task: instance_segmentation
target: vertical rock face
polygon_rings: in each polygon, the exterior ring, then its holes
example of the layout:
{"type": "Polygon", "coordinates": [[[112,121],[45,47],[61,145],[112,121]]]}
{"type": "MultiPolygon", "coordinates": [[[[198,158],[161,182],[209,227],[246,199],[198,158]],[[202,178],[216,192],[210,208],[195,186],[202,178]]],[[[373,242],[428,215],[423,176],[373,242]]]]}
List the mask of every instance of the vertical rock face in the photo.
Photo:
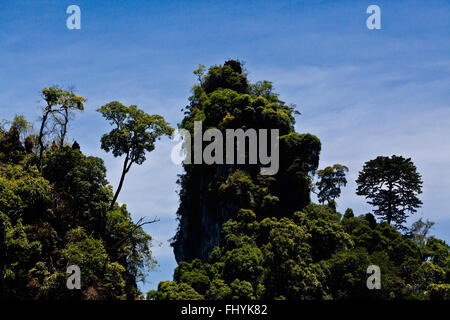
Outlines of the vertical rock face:
{"type": "MultiPolygon", "coordinates": [[[[205,188],[209,174],[205,174],[200,176],[194,189],[199,192],[186,193],[191,195],[193,198],[183,197],[178,211],[179,221],[179,229],[176,240],[173,245],[175,255],[177,262],[182,261],[190,261],[196,258],[206,261],[213,248],[220,245],[220,237],[222,224],[236,215],[238,208],[230,204],[222,203],[218,196],[218,192],[209,192],[205,188]]],[[[228,176],[225,164],[216,166],[217,171],[215,178],[225,181],[228,176]]]]}
{"type": "Polygon", "coordinates": [[[174,245],[174,251],[177,262],[182,261],[190,261],[196,258],[206,261],[214,246],[220,246],[220,236],[222,224],[235,215],[236,211],[219,206],[210,199],[203,199],[199,205],[198,217],[192,218],[187,215],[181,215],[180,222],[180,237],[174,245]]]}
{"type": "MultiPolygon", "coordinates": [[[[220,246],[222,225],[229,219],[233,219],[241,208],[254,210],[258,219],[268,216],[289,215],[310,203],[309,190],[310,181],[309,174],[317,168],[320,150],[320,139],[310,134],[297,134],[294,130],[294,107],[285,105],[272,90],[272,83],[265,81],[249,84],[240,61],[230,60],[222,66],[212,66],[205,75],[203,67],[194,72],[199,78],[199,84],[195,84],[192,90],[194,94],[189,98],[190,104],[186,107],[185,117],[179,127],[189,131],[193,137],[194,121],[202,121],[202,129],[217,128],[223,133],[228,129],[278,129],[280,134],[280,164],[278,173],[273,176],[260,176],[260,165],[237,164],[184,164],[185,173],[180,176],[180,205],[178,211],[179,227],[172,244],[177,262],[188,261],[198,258],[206,262],[214,246],[220,246]]],[[[208,144],[204,142],[202,150],[208,144]]]]}

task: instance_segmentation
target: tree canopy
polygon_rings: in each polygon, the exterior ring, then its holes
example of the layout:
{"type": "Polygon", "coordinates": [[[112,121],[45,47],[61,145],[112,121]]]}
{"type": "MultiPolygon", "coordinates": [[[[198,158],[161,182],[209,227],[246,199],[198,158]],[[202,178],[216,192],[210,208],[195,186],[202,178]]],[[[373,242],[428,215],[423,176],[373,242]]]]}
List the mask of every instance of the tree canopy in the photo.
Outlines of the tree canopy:
{"type": "Polygon", "coordinates": [[[443,241],[430,236],[420,244],[408,235],[403,235],[393,227],[383,222],[372,225],[366,216],[340,218],[340,214],[328,206],[311,204],[289,218],[266,217],[260,220],[252,210],[241,209],[236,218],[226,222],[223,229],[220,246],[213,250],[207,263],[198,259],[180,262],[175,270],[173,281],[160,282],[158,290],[149,292],[146,298],[164,300],[181,299],[244,300],[267,299],[311,300],[318,299],[448,299],[449,295],[450,247],[443,241]],[[378,265],[382,271],[381,290],[368,290],[366,286],[368,265],[378,265]]]}
{"type": "MultiPolygon", "coordinates": [[[[76,142],[71,145],[64,143],[67,132],[70,110],[82,110],[85,99],[74,95],[71,91],[51,87],[42,91],[47,103],[39,134],[30,133],[33,126],[20,114],[12,121],[3,121],[0,132],[0,299],[137,299],[142,297],[136,283],[143,280],[156,263],[151,253],[152,237],[143,231],[142,226],[148,222],[141,220],[134,222],[125,205],[111,204],[113,198],[112,187],[106,179],[106,169],[102,159],[82,154],[80,145],[76,142]],[[69,265],[77,265],[81,271],[81,290],[69,290],[66,286],[67,275],[66,270],[69,265]],[[44,129],[48,124],[47,119],[62,120],[54,123],[62,129],[54,136],[48,135],[44,129]]],[[[149,116],[133,106],[134,118],[124,125],[131,130],[133,147],[128,149],[122,145],[122,150],[129,151],[133,162],[140,163],[145,160],[143,150],[153,150],[155,141],[160,134],[171,131],[160,116],[149,116]],[[151,133],[147,128],[155,128],[151,133]]]]}
{"type": "Polygon", "coordinates": [[[349,170],[345,165],[336,164],[331,167],[329,166],[321,170],[318,170],[317,173],[319,180],[316,185],[318,189],[318,199],[320,203],[329,202],[339,197],[341,193],[341,187],[346,186],[347,182],[345,175],[349,170]]]}
{"type": "Polygon", "coordinates": [[[39,165],[42,166],[42,159],[44,150],[46,146],[45,145],[44,137],[50,133],[56,134],[59,145],[61,148],[64,144],[68,128],[69,118],[75,110],[81,111],[84,110],[84,103],[86,100],[84,97],[75,95],[75,93],[71,90],[62,89],[56,86],[53,86],[48,88],[44,88],[40,94],[45,102],[45,106],[43,108],[43,112],[40,129],[38,134],[39,154],[39,165]],[[49,120],[53,121],[49,125],[49,120]]]}
{"type": "Polygon", "coordinates": [[[135,105],[127,107],[117,101],[113,101],[98,109],[102,116],[110,122],[115,128],[108,133],[103,135],[101,139],[101,148],[107,152],[111,151],[115,158],[125,155],[122,172],[119,184],[111,203],[110,207],[113,208],[122,187],[125,176],[129,171],[133,163],[140,165],[146,160],[146,152],[150,152],[154,150],[156,140],[163,135],[171,136],[173,132],[173,128],[168,125],[162,116],[158,115],[149,115],[135,105]]]}
{"type": "Polygon", "coordinates": [[[411,159],[393,155],[392,157],[388,157],[380,156],[373,160],[366,162],[356,181],[358,185],[356,194],[364,196],[369,199],[368,203],[376,207],[374,213],[390,224],[392,222],[398,227],[403,228],[402,224],[406,221],[409,213],[415,213],[422,203],[418,196],[422,191],[422,182],[421,177],[411,159]]]}
{"type": "MultiPolygon", "coordinates": [[[[357,194],[367,198],[379,220],[371,213],[362,214],[347,208],[344,214],[338,211],[336,203],[347,180],[348,167],[338,164],[318,170],[322,142],[313,134],[296,132],[295,125],[296,107],[281,100],[270,81],[249,82],[244,65],[239,60],[228,60],[222,65],[200,66],[194,73],[198,81],[194,86],[179,127],[193,133],[194,121],[203,120],[203,130],[214,128],[222,132],[230,128],[279,129],[280,162],[278,172],[271,176],[260,174],[261,164],[183,164],[184,172],[178,177],[180,202],[177,214],[179,226],[172,243],[178,264],[170,281],[159,282],[158,289],[147,293],[147,299],[168,300],[191,299],[234,300],[395,299],[450,300],[450,245],[430,234],[435,223],[421,218],[408,229],[405,223],[408,214],[415,213],[422,203],[418,197],[422,190],[422,179],[411,159],[398,156],[376,158],[365,163],[357,179],[357,194]],[[377,265],[381,272],[381,289],[371,290],[367,287],[367,267],[377,265]],[[320,205],[311,202],[311,192],[316,186],[320,205]],[[316,173],[320,179],[312,182],[316,173]]],[[[116,201],[127,173],[133,164],[142,164],[160,137],[172,134],[173,130],[162,116],[148,114],[134,105],[129,106],[113,101],[97,109],[114,128],[100,138],[102,149],[124,159],[121,179],[115,193],[106,178],[106,168],[102,159],[84,154],[82,145],[67,136],[72,112],[83,110],[86,98],[55,86],[41,91],[45,104],[38,132],[21,114],[0,124],[0,299],[143,299],[137,285],[156,264],[151,249],[153,238],[142,230],[144,225],[155,221],[133,220],[127,206],[116,201]],[[70,290],[66,287],[67,269],[71,265],[77,265],[82,273],[81,290],[70,290]]]]}
{"type": "Polygon", "coordinates": [[[279,146],[281,157],[278,173],[273,176],[264,176],[260,174],[261,165],[235,164],[184,164],[185,173],[180,176],[180,205],[177,213],[180,220],[179,229],[173,240],[174,251],[178,261],[195,259],[207,260],[211,251],[219,242],[221,227],[228,219],[235,217],[240,208],[252,209],[258,217],[273,215],[279,217],[288,216],[310,203],[310,188],[313,175],[318,166],[321,143],[316,136],[306,133],[301,134],[294,131],[295,117],[295,107],[280,100],[270,81],[258,82],[254,84],[249,82],[242,64],[236,60],[228,60],[223,65],[211,66],[207,72],[202,66],[194,72],[199,81],[192,87],[192,95],[189,99],[189,105],[184,108],[185,116],[179,126],[193,134],[194,121],[203,120],[203,130],[214,128],[224,133],[227,128],[279,129],[279,146]]]}
{"type": "Polygon", "coordinates": [[[372,213],[356,215],[350,207],[343,215],[337,211],[335,203],[347,181],[346,177],[347,167],[339,164],[317,171],[321,147],[320,140],[312,134],[294,132],[295,109],[281,101],[269,81],[248,82],[245,71],[239,61],[231,60],[220,66],[212,66],[208,70],[202,65],[194,72],[199,81],[194,87],[180,127],[192,131],[194,120],[202,120],[205,128],[278,128],[280,132],[280,169],[275,176],[260,176],[258,165],[184,165],[185,172],[180,178],[179,228],[173,244],[178,265],[174,272],[173,280],[160,282],[157,290],[148,291],[147,298],[160,300],[193,299],[233,300],[276,299],[310,300],[315,299],[450,299],[450,248],[447,243],[427,234],[433,223],[419,221],[404,233],[399,232],[407,211],[414,211],[421,202],[415,196],[421,192],[421,178],[411,160],[395,156],[391,158],[381,157],[366,163],[357,181],[359,185],[358,192],[367,196],[376,207],[375,213],[382,218],[378,223],[372,213]],[[367,267],[377,265],[381,272],[381,290],[369,290],[366,285],[367,267]],[[313,175],[318,172],[319,201],[328,205],[311,204],[310,195],[313,175]]]}

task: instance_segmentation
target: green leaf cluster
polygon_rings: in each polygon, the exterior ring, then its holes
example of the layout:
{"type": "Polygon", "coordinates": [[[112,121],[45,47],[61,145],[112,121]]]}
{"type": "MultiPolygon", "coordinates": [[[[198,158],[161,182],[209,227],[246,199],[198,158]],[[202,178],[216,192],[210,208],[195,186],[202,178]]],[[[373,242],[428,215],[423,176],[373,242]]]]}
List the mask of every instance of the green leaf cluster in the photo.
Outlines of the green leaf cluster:
{"type": "Polygon", "coordinates": [[[140,226],[135,224],[125,206],[116,204],[113,208],[108,209],[113,196],[111,187],[106,179],[106,169],[101,159],[85,155],[80,151],[80,147],[60,146],[54,145],[43,152],[41,171],[38,170],[39,158],[37,150],[26,150],[25,145],[20,133],[28,127],[17,125],[18,121],[12,121],[11,129],[0,132],[1,157],[0,162],[0,299],[134,299],[140,296],[136,282],[142,280],[147,272],[155,263],[151,251],[151,237],[144,232],[140,226]],[[81,270],[81,290],[69,290],[66,286],[67,275],[66,270],[69,265],[78,265],[81,270]]]}

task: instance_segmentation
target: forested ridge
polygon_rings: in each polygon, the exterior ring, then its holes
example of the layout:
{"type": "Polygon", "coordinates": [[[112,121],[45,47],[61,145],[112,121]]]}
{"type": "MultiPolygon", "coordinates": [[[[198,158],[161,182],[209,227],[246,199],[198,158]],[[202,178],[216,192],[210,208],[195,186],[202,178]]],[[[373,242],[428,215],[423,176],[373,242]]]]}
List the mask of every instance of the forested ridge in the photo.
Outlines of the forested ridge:
{"type": "MultiPolygon", "coordinates": [[[[83,111],[85,98],[75,95],[72,91],[54,87],[42,89],[43,113],[38,131],[22,116],[17,116],[11,121],[3,121],[0,135],[0,298],[5,299],[140,299],[142,295],[137,286],[137,282],[143,280],[155,263],[151,250],[151,237],[142,230],[143,224],[155,222],[141,219],[134,223],[125,204],[119,205],[116,200],[120,187],[114,193],[106,178],[106,168],[101,158],[84,155],[78,142],[69,143],[67,137],[70,122],[74,113],[83,111]],[[67,277],[66,268],[72,265],[78,266],[81,271],[81,289],[69,290],[66,284],[67,277]]],[[[145,151],[153,151],[155,141],[162,135],[173,131],[159,115],[150,116],[135,106],[127,107],[115,101],[97,109],[108,120],[118,126],[101,138],[104,151],[113,151],[114,156],[126,155],[121,182],[133,163],[141,164],[145,159],[145,151]]]]}
{"type": "MultiPolygon", "coordinates": [[[[321,144],[317,135],[295,132],[295,117],[301,115],[296,107],[281,100],[269,81],[249,82],[243,65],[235,59],[206,69],[202,64],[194,73],[198,80],[194,86],[179,127],[193,132],[194,121],[201,120],[205,129],[250,128],[279,129],[280,163],[278,173],[272,176],[260,174],[261,165],[199,164],[184,164],[184,173],[178,177],[180,202],[177,215],[180,228],[171,240],[178,263],[172,281],[161,281],[157,289],[147,293],[146,298],[160,300],[185,299],[288,299],[301,300],[324,299],[450,299],[450,247],[446,242],[429,234],[434,223],[420,219],[408,228],[405,220],[421,207],[422,178],[411,159],[396,155],[379,157],[367,161],[359,173],[356,192],[373,206],[373,213],[357,213],[349,208],[340,213],[339,200],[341,190],[347,183],[345,163],[319,169],[321,144]],[[380,266],[381,289],[369,290],[366,283],[369,265],[380,266]],[[311,202],[311,193],[316,193],[319,203],[311,202]]],[[[0,299],[143,299],[136,282],[152,275],[151,271],[156,262],[151,253],[152,237],[143,231],[143,225],[155,220],[133,221],[125,205],[116,202],[128,172],[145,161],[147,153],[154,150],[156,141],[162,136],[172,134],[173,130],[161,115],[149,115],[136,106],[126,106],[115,100],[97,109],[113,129],[99,138],[102,149],[123,161],[121,178],[114,189],[106,179],[106,169],[102,159],[83,154],[83,146],[68,138],[71,121],[76,114],[83,111],[86,99],[70,90],[52,87],[42,90],[42,119],[34,125],[20,115],[2,122],[0,131],[0,299]],[[68,265],[78,265],[82,273],[81,289],[69,290],[66,285],[68,265]]]]}
{"type": "Polygon", "coordinates": [[[180,127],[192,132],[194,120],[202,120],[205,128],[216,128],[223,131],[228,128],[275,128],[280,130],[280,169],[273,177],[260,175],[260,165],[200,165],[184,164],[185,173],[180,176],[179,228],[173,242],[174,250],[179,264],[174,273],[173,281],[160,282],[158,289],[147,293],[150,299],[431,299],[450,299],[450,266],[449,245],[429,234],[433,222],[418,220],[409,230],[405,225],[405,218],[420,209],[421,177],[411,159],[394,155],[390,157],[382,156],[366,162],[359,175],[357,194],[365,197],[374,208],[373,214],[354,214],[350,208],[343,214],[337,211],[336,201],[347,182],[346,178],[347,166],[339,164],[318,170],[321,145],[319,138],[309,133],[298,133],[294,131],[295,116],[300,114],[295,105],[286,105],[273,90],[271,81],[249,82],[240,61],[230,60],[221,65],[211,66],[208,71],[202,64],[195,72],[199,80],[193,87],[180,127]],[[381,290],[369,290],[366,283],[368,277],[367,268],[371,265],[379,266],[381,273],[381,290]],[[311,203],[311,192],[316,193],[321,204],[311,203]]]}

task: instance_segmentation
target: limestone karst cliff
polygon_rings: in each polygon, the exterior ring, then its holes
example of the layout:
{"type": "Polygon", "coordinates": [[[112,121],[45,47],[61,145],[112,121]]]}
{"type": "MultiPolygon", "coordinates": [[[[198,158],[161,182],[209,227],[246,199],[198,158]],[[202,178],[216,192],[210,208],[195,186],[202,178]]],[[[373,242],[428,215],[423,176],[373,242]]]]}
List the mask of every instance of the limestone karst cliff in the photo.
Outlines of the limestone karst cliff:
{"type": "MultiPolygon", "coordinates": [[[[223,132],[227,129],[279,129],[279,144],[280,161],[278,173],[274,175],[260,175],[261,164],[235,164],[184,164],[185,173],[180,176],[180,205],[178,210],[179,226],[178,231],[172,243],[177,261],[189,261],[195,258],[205,261],[214,247],[220,245],[222,224],[235,217],[239,209],[252,209],[259,218],[270,216],[288,216],[306,206],[310,201],[310,175],[318,166],[321,144],[318,138],[310,134],[299,134],[294,131],[295,114],[295,106],[284,104],[272,90],[272,84],[267,81],[260,81],[254,84],[250,84],[239,60],[229,60],[222,66],[212,66],[206,74],[202,67],[194,72],[199,78],[199,82],[192,88],[193,94],[189,99],[190,103],[185,109],[185,117],[179,127],[189,130],[193,136],[194,121],[202,121],[202,129],[216,128],[223,132]]],[[[203,147],[208,144],[204,142],[203,147]]]]}

